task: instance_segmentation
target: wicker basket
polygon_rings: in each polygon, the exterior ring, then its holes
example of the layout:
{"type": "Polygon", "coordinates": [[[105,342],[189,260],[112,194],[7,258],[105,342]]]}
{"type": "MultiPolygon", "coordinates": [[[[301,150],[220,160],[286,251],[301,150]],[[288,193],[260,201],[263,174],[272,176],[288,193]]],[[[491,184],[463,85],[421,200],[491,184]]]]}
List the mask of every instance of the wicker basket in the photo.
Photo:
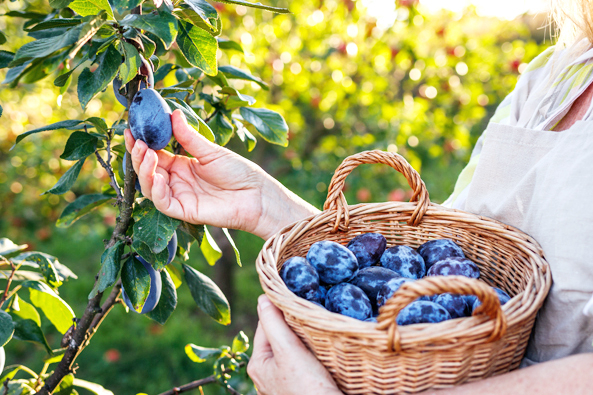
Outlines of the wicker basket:
{"type": "Polygon", "coordinates": [[[400,155],[379,151],[367,151],[347,158],[336,171],[332,179],[323,212],[287,227],[267,241],[259,255],[256,265],[264,291],[275,305],[282,310],[289,325],[330,372],[341,390],[347,394],[390,394],[415,393],[431,388],[444,388],[507,372],[518,367],[524,353],[535,319],[551,285],[551,274],[540,247],[534,239],[514,228],[493,220],[431,203],[425,186],[417,172],[400,155]],[[465,254],[480,267],[481,281],[456,276],[427,278],[404,285],[381,309],[377,324],[363,322],[325,310],[297,296],[288,290],[277,272],[284,261],[293,256],[305,256],[312,243],[322,240],[330,240],[345,244],[354,237],[365,232],[378,232],[385,236],[389,246],[404,244],[416,247],[431,239],[450,238],[461,246],[465,254]],[[357,166],[364,163],[381,163],[389,165],[405,176],[414,193],[410,203],[393,202],[348,206],[342,192],[346,176],[357,166]],[[483,303],[472,317],[454,319],[436,324],[421,324],[398,327],[394,319],[402,308],[421,295],[431,295],[446,292],[477,295],[483,303]],[[502,288],[513,298],[501,308],[495,293],[486,284],[502,288]]]}

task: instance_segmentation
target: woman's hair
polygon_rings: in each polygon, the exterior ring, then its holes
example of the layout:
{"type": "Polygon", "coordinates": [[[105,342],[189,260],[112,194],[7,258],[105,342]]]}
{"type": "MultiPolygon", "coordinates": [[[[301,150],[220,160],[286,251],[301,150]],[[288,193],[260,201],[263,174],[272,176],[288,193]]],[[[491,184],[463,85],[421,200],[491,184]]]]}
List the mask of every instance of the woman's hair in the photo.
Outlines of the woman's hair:
{"type": "Polygon", "coordinates": [[[593,45],[593,0],[551,0],[551,18],[556,27],[558,35],[558,43],[564,46],[569,46],[577,41],[586,37],[593,45]]]}

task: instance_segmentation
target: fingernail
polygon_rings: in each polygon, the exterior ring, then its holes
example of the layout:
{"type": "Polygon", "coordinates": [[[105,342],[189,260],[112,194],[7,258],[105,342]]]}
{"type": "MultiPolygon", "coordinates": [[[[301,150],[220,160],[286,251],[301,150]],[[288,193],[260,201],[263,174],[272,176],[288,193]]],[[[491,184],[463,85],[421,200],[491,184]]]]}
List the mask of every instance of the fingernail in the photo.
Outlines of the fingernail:
{"type": "Polygon", "coordinates": [[[265,309],[271,306],[271,302],[270,301],[265,295],[261,295],[258,299],[258,308],[263,311],[265,309]]]}

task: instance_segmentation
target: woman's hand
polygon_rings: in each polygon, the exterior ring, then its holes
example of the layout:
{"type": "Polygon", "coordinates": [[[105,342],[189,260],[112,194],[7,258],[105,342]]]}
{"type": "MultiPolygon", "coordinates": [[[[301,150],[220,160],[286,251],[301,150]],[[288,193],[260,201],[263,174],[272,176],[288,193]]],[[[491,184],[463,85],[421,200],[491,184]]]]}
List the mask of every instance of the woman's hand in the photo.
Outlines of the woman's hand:
{"type": "Polygon", "coordinates": [[[274,306],[266,296],[262,295],[258,301],[258,308],[259,322],[254,339],[253,353],[247,368],[248,373],[255,384],[259,395],[342,395],[329,373],[292,331],[285,321],[281,311],[274,306]]]}
{"type": "Polygon", "coordinates": [[[315,208],[303,201],[267,174],[257,165],[227,149],[210,142],[188,125],[185,117],[181,111],[175,110],[171,117],[174,135],[179,144],[195,158],[173,154],[163,150],[156,152],[148,148],[143,141],[135,141],[128,129],[125,133],[126,147],[131,154],[133,167],[138,176],[142,193],[154,203],[156,208],[166,215],[192,223],[244,230],[266,239],[284,226],[317,212],[315,208]]]}

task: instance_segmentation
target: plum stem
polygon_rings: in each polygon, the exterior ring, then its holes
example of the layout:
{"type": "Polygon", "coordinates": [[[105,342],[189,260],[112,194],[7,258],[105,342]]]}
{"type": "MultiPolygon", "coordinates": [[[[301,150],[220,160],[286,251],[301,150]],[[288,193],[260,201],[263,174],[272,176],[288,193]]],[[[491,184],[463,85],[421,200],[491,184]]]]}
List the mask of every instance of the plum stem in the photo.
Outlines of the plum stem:
{"type": "MultiPolygon", "coordinates": [[[[190,391],[197,388],[210,384],[215,383],[220,383],[218,379],[216,374],[215,374],[208,377],[198,380],[189,383],[172,389],[158,395],[174,395],[190,391]]],[[[228,392],[234,395],[242,395],[228,384],[221,384],[228,392]]],[[[224,371],[223,370],[222,375],[229,374],[232,372],[232,369],[228,369],[224,371]]],[[[245,362],[241,362],[239,365],[239,368],[245,366],[245,362]]]]}
{"type": "Polygon", "coordinates": [[[11,267],[11,273],[7,281],[7,283],[5,291],[0,300],[0,306],[2,306],[7,298],[14,275],[17,269],[17,266],[10,260],[5,259],[7,258],[2,257],[2,260],[9,263],[11,267]]]}

